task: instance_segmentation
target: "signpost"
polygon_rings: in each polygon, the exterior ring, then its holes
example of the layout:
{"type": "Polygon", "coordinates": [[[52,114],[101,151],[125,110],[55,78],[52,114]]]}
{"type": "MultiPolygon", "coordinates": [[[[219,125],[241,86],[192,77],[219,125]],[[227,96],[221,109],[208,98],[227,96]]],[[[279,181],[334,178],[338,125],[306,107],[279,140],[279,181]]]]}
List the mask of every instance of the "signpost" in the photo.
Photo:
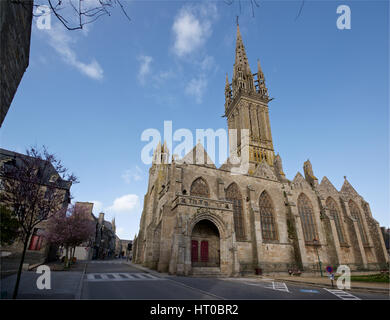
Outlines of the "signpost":
{"type": "Polygon", "coordinates": [[[331,272],[333,272],[333,268],[331,266],[327,266],[326,269],[326,270],[329,274],[329,279],[331,280],[332,288],[334,287],[333,283],[334,279],[334,273],[331,272]]]}

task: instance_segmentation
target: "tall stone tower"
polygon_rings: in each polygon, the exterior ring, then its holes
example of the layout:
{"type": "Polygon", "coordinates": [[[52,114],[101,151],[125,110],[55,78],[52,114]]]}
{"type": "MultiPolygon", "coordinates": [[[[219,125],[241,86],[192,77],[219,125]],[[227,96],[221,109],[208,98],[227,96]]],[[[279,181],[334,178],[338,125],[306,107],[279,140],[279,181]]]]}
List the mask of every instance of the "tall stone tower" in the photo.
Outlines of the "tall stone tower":
{"type": "Polygon", "coordinates": [[[237,33],[235,59],[232,82],[230,85],[228,77],[226,75],[225,98],[225,115],[227,118],[229,129],[237,129],[237,153],[239,157],[244,147],[241,143],[241,129],[249,129],[249,146],[247,146],[249,151],[249,173],[253,172],[257,165],[265,160],[270,166],[273,166],[275,157],[270,126],[268,107],[268,102],[273,100],[269,98],[267,88],[265,84],[265,78],[258,60],[258,71],[254,74],[251,72],[238,24],[237,25],[237,33]]]}

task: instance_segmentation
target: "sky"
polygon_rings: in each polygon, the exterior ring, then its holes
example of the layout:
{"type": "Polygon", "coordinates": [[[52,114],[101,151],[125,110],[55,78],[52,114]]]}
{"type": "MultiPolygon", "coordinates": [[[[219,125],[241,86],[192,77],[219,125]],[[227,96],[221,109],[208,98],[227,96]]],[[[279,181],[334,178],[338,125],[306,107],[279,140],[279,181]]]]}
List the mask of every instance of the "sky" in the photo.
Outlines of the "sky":
{"type": "MultiPolygon", "coordinates": [[[[140,138],[145,129],[154,128],[163,133],[164,120],[173,122],[173,131],[187,127],[195,136],[195,129],[227,129],[226,118],[221,117],[224,112],[224,92],[226,72],[231,82],[234,61],[237,15],[248,58],[253,74],[257,69],[257,59],[260,59],[270,96],[276,98],[268,105],[275,152],[280,154],[287,178],[293,179],[298,171],[303,173],[303,162],[310,158],[314,173],[320,181],[325,175],[339,191],[345,176],[361,196],[370,203],[372,213],[381,225],[390,226],[389,213],[389,7],[388,1],[306,1],[298,17],[302,1],[257,1],[253,16],[250,2],[226,1],[162,1],[122,1],[131,20],[125,17],[118,8],[80,31],[68,31],[52,16],[50,29],[39,29],[34,18],[31,40],[30,64],[22,80],[0,131],[0,144],[3,148],[23,153],[27,147],[45,145],[63,161],[64,165],[78,176],[80,183],[72,186],[71,191],[75,201],[94,202],[94,214],[104,211],[108,220],[115,217],[118,235],[123,239],[133,239],[138,232],[144,197],[147,190],[149,164],[142,163],[141,152],[147,143],[140,138]],[[340,15],[336,12],[338,5],[348,5],[351,10],[351,29],[338,30],[336,22],[340,15]]],[[[217,159],[217,167],[222,160],[217,159]]]]}

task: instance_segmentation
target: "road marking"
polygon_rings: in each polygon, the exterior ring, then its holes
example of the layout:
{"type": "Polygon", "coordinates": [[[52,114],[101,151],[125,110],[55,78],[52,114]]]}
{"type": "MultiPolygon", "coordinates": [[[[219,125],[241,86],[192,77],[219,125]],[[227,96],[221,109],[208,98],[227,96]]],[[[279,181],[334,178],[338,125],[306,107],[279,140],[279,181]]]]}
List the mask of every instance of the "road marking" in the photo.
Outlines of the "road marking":
{"type": "Polygon", "coordinates": [[[150,274],[142,273],[88,273],[85,278],[84,281],[92,282],[111,281],[146,281],[166,280],[164,278],[158,277],[150,274]]]}
{"type": "Polygon", "coordinates": [[[120,264],[125,263],[125,261],[117,260],[93,260],[88,262],[91,264],[120,264]]]}
{"type": "Polygon", "coordinates": [[[304,289],[300,289],[301,292],[308,293],[319,293],[319,291],[318,290],[304,289]]]}
{"type": "Polygon", "coordinates": [[[285,292],[290,293],[286,284],[282,282],[276,282],[272,281],[272,283],[265,286],[264,287],[268,289],[273,289],[273,290],[285,292]]]}
{"type": "Polygon", "coordinates": [[[323,288],[325,290],[335,295],[339,298],[343,300],[361,300],[361,299],[349,293],[342,290],[331,289],[323,288]]]}

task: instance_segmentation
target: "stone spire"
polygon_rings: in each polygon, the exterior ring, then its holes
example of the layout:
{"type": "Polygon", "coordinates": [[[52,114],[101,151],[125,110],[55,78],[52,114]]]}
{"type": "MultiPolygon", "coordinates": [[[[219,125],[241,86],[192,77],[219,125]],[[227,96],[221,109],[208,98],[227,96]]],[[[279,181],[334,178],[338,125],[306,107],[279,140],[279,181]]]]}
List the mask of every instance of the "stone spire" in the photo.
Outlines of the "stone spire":
{"type": "Polygon", "coordinates": [[[166,141],[165,140],[162,146],[160,140],[156,148],[153,153],[153,159],[152,163],[155,164],[167,164],[169,161],[169,152],[166,141]]]}
{"type": "Polygon", "coordinates": [[[232,91],[229,82],[228,75],[226,72],[226,76],[225,93],[225,111],[231,102],[232,100],[232,91]]]}
{"type": "Polygon", "coordinates": [[[260,93],[263,98],[268,99],[268,90],[265,84],[265,78],[260,65],[260,61],[258,58],[257,64],[258,68],[257,77],[256,83],[257,81],[257,92],[260,93]]]}
{"type": "Polygon", "coordinates": [[[235,96],[238,92],[243,91],[249,92],[251,91],[255,92],[253,77],[248,61],[245,49],[239,27],[237,22],[237,33],[236,44],[235,61],[234,65],[232,86],[233,88],[233,96],[235,96]]]}

